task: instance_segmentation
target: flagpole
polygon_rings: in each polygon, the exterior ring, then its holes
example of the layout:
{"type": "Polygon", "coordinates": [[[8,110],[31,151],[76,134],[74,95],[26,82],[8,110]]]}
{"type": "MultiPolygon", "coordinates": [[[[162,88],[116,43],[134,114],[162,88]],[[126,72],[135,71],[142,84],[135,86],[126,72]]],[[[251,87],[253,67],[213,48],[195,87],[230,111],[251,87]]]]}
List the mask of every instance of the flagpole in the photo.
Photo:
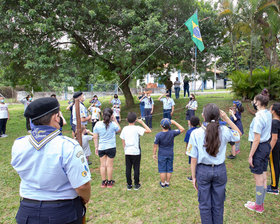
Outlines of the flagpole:
{"type": "Polygon", "coordinates": [[[196,87],[196,80],[197,66],[197,47],[195,44],[195,61],[194,76],[194,93],[195,95],[196,87]]]}

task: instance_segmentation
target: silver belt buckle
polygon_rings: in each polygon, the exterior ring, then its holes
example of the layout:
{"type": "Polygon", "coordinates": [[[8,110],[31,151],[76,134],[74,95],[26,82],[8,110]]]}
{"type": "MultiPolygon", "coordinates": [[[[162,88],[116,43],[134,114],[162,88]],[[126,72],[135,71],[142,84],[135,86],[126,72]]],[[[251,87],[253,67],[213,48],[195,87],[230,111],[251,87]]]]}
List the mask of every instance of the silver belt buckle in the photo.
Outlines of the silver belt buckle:
{"type": "Polygon", "coordinates": [[[211,164],[212,168],[216,165],[215,164],[211,164]]]}

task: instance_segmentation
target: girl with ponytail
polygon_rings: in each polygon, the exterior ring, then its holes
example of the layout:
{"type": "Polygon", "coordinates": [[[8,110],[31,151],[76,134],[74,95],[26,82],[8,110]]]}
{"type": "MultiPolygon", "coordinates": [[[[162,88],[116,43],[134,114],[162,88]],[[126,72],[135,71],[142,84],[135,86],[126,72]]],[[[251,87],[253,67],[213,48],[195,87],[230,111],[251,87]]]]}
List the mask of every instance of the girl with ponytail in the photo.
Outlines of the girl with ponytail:
{"type": "Polygon", "coordinates": [[[225,160],[226,148],[228,141],[236,142],[240,140],[241,131],[237,127],[230,119],[225,112],[220,110],[215,104],[208,104],[204,107],[202,117],[203,115],[204,121],[202,127],[195,129],[191,134],[187,150],[187,154],[191,157],[191,168],[194,188],[198,191],[198,197],[201,220],[202,224],[223,223],[223,218],[225,194],[225,189],[227,181],[226,167],[224,162],[225,160]],[[220,125],[219,120],[220,118],[227,123],[233,129],[231,129],[224,125],[220,125]]]}
{"type": "Polygon", "coordinates": [[[264,203],[265,195],[267,190],[266,181],[266,176],[269,157],[270,152],[271,148],[270,142],[271,134],[272,116],[269,110],[266,109],[269,101],[269,96],[268,92],[265,88],[261,93],[254,97],[253,105],[257,112],[250,125],[249,134],[248,140],[251,142],[251,148],[248,160],[250,167],[251,172],[253,173],[256,185],[256,201],[254,202],[248,201],[244,206],[250,210],[260,213],[264,212],[264,203]]]}
{"type": "Polygon", "coordinates": [[[119,124],[114,116],[111,108],[105,108],[103,111],[103,121],[98,121],[94,127],[93,131],[94,135],[95,152],[100,158],[100,171],[102,180],[101,187],[104,188],[106,187],[111,188],[114,184],[115,181],[112,179],[113,167],[113,161],[116,154],[116,133],[119,133],[121,130],[119,124]]]}

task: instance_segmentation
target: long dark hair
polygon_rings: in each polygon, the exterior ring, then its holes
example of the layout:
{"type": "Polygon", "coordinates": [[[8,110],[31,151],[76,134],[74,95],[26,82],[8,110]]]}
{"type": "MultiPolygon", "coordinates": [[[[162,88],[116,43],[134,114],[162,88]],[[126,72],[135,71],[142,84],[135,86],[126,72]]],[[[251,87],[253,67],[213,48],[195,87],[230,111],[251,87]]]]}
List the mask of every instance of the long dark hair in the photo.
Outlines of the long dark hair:
{"type": "Polygon", "coordinates": [[[206,132],[204,146],[205,147],[208,154],[214,157],[218,154],[220,145],[221,143],[219,136],[219,123],[220,111],[216,104],[210,103],[205,106],[203,110],[203,115],[205,119],[205,122],[207,122],[206,132]]]}
{"type": "Polygon", "coordinates": [[[280,103],[274,103],[272,106],[272,110],[276,112],[274,113],[278,114],[276,115],[280,117],[280,103]]]}
{"type": "Polygon", "coordinates": [[[113,115],[113,110],[110,108],[105,108],[103,111],[103,121],[106,127],[106,129],[108,128],[111,121],[112,113],[113,115]]]}
{"type": "Polygon", "coordinates": [[[268,104],[269,100],[269,93],[267,89],[264,89],[261,93],[256,96],[255,95],[255,100],[260,102],[261,106],[265,106],[265,108],[268,104]]]}

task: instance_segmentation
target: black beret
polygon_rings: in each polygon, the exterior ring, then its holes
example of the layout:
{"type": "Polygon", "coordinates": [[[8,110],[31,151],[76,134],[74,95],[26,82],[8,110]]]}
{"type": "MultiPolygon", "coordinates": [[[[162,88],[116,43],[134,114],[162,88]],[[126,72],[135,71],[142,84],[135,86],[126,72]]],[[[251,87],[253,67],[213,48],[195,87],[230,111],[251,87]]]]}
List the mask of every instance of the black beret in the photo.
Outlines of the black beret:
{"type": "Polygon", "coordinates": [[[84,93],[80,92],[75,92],[73,96],[74,100],[75,99],[82,95],[84,93]]]}
{"type": "Polygon", "coordinates": [[[29,104],[24,113],[24,116],[30,118],[31,120],[35,120],[40,118],[56,110],[60,107],[59,103],[56,98],[48,97],[43,97],[45,98],[40,98],[36,100],[35,100],[29,104]]]}

